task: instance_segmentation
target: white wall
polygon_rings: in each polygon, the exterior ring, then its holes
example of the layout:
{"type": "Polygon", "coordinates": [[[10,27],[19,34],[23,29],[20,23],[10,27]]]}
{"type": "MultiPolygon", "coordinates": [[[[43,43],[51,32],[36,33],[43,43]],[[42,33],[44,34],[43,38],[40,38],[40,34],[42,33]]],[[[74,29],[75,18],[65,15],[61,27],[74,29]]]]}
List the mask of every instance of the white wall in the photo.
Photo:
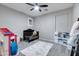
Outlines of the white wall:
{"type": "Polygon", "coordinates": [[[79,17],[79,3],[75,3],[77,4],[74,4],[73,9],[73,22],[75,22],[79,17]]]}
{"type": "Polygon", "coordinates": [[[27,22],[28,16],[22,13],[12,9],[6,7],[2,5],[0,5],[0,27],[7,26],[9,29],[10,27],[11,32],[12,31],[20,37],[22,37],[23,33],[23,30],[25,30],[29,28],[28,26],[28,22],[27,24],[28,20],[27,22]]]}
{"type": "MultiPolygon", "coordinates": [[[[67,26],[68,24],[67,28],[67,32],[71,32],[70,31],[72,24],[72,8],[68,8],[70,9],[63,10],[56,12],[44,15],[37,17],[36,16],[34,24],[35,26],[35,30],[39,31],[40,37],[41,38],[45,39],[46,40],[51,41],[52,40],[53,42],[53,36],[56,30],[56,16],[61,15],[67,14],[68,17],[66,18],[68,19],[67,23],[68,21],[67,26]]],[[[61,28],[60,26],[59,28],[61,28]]],[[[64,20],[64,19],[63,18],[63,20],[64,20]]],[[[63,24],[62,23],[62,25],[63,25],[63,24]]]]}

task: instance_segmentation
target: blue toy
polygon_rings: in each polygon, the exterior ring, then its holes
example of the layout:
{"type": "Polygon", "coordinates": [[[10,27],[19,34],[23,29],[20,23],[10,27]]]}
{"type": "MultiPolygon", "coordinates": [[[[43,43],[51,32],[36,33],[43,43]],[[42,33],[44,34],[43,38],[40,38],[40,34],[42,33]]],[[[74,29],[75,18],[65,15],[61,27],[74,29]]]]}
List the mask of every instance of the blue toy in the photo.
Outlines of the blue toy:
{"type": "Polygon", "coordinates": [[[16,42],[11,42],[10,49],[10,55],[12,55],[12,56],[17,54],[18,47],[16,42]]]}

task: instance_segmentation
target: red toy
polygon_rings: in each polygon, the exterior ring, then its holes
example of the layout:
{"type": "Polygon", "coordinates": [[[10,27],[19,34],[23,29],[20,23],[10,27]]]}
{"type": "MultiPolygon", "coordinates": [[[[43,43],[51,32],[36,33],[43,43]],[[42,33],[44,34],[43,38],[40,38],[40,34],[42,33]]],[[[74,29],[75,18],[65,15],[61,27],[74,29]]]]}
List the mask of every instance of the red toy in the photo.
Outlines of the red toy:
{"type": "Polygon", "coordinates": [[[14,37],[14,41],[17,42],[17,35],[16,35],[7,28],[0,28],[0,33],[1,31],[3,35],[8,37],[8,54],[10,57],[10,45],[11,37],[14,37]]]}

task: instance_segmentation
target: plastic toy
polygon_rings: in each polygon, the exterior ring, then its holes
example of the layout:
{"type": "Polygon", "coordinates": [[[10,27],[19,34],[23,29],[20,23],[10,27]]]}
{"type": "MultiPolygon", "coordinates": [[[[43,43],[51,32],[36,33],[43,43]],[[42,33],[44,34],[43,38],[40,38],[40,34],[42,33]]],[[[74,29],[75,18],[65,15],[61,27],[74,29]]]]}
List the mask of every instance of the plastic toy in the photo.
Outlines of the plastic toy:
{"type": "Polygon", "coordinates": [[[4,52],[3,40],[1,38],[0,40],[0,56],[2,56],[4,52]]]}
{"type": "Polygon", "coordinates": [[[10,55],[16,55],[18,47],[16,42],[13,40],[15,39],[11,40],[11,41],[10,45],[11,43],[10,47],[11,51],[10,49],[10,55]]]}
{"type": "Polygon", "coordinates": [[[0,31],[3,35],[4,36],[8,38],[4,40],[7,40],[5,41],[9,43],[4,44],[8,47],[6,47],[7,53],[5,54],[11,56],[12,55],[16,55],[18,49],[17,46],[18,48],[17,43],[17,35],[16,35],[7,28],[0,28],[0,31]],[[14,42],[12,42],[13,39],[14,42]],[[14,52],[16,53],[13,53],[14,52]]]}

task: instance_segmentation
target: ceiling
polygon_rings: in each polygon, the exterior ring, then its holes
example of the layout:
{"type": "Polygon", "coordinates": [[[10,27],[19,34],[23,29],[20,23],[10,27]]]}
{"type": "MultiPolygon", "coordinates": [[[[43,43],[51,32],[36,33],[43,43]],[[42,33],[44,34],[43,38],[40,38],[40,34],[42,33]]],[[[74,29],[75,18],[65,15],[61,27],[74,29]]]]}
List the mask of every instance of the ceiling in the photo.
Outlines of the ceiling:
{"type": "Polygon", "coordinates": [[[47,8],[41,8],[43,11],[42,12],[36,11],[35,10],[31,11],[29,10],[33,7],[31,6],[30,6],[24,3],[4,3],[2,4],[8,7],[16,10],[24,13],[32,17],[34,17],[45,14],[58,11],[64,9],[72,7],[74,5],[71,3],[39,3],[39,5],[46,4],[48,5],[47,9],[49,10],[47,11],[44,10],[47,8]]]}

